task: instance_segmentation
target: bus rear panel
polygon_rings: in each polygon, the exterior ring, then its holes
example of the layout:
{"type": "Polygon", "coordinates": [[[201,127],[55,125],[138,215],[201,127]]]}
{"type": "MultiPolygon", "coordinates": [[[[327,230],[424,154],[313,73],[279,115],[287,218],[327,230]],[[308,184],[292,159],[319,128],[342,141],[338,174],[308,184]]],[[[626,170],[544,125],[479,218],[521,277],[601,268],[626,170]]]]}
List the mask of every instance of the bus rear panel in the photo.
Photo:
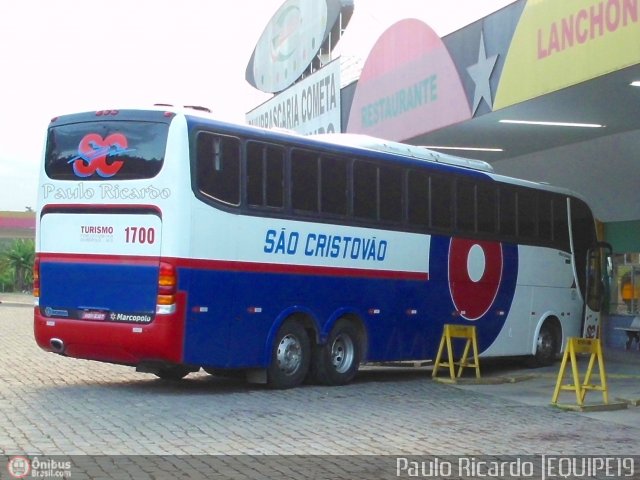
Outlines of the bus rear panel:
{"type": "Polygon", "coordinates": [[[163,166],[171,117],[161,112],[133,112],[103,111],[55,118],[49,127],[40,190],[35,287],[37,298],[35,313],[35,337],[40,348],[75,357],[133,365],[146,361],[177,362],[182,361],[182,342],[183,319],[176,300],[176,273],[172,264],[162,260],[163,217],[162,202],[167,190],[153,181],[163,166]]]}

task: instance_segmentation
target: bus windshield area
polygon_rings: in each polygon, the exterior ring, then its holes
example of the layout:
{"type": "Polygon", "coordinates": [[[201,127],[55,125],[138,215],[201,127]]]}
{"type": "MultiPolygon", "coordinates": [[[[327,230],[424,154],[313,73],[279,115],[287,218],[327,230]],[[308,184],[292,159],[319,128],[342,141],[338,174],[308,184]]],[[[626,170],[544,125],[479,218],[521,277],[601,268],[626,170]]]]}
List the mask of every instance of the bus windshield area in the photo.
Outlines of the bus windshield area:
{"type": "Polygon", "coordinates": [[[45,159],[45,170],[49,178],[57,180],[118,180],[147,179],[156,176],[162,168],[167,140],[168,124],[155,122],[105,120],[85,122],[71,123],[49,127],[45,159]]]}

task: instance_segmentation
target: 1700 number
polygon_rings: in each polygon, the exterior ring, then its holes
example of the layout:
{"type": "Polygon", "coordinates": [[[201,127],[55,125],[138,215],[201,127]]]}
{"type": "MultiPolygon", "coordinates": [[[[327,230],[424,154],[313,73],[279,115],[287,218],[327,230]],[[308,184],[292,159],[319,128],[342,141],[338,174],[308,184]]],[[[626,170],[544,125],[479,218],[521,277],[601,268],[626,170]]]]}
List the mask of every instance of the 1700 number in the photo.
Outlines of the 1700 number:
{"type": "Polygon", "coordinates": [[[126,243],[153,244],[155,241],[155,229],[152,227],[147,228],[143,227],[126,227],[125,229],[126,243]]]}

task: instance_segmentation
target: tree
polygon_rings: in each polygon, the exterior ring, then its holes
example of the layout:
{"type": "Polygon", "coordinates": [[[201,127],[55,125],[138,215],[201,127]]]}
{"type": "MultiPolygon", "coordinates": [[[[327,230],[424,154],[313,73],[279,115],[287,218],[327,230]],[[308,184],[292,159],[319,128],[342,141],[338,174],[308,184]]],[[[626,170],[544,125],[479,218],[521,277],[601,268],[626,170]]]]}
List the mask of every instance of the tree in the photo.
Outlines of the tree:
{"type": "Polygon", "coordinates": [[[19,239],[14,241],[7,251],[3,252],[0,258],[5,266],[13,270],[14,274],[14,290],[19,291],[23,291],[30,288],[30,284],[32,280],[32,272],[35,253],[35,248],[34,241],[30,239],[19,239]]]}

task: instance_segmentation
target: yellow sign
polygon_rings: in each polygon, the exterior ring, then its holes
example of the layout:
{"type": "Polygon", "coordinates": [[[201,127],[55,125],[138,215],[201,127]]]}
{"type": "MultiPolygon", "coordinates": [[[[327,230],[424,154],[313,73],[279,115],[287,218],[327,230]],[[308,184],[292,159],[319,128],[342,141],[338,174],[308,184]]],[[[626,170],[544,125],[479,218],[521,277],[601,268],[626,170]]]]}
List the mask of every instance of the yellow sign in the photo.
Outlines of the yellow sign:
{"type": "Polygon", "coordinates": [[[529,0],[516,29],[501,76],[493,108],[497,110],[512,105],[592,79],[601,75],[640,63],[640,0],[529,0]]]}
{"type": "Polygon", "coordinates": [[[438,351],[432,372],[432,378],[436,378],[439,367],[447,367],[449,370],[451,382],[456,382],[456,377],[461,377],[464,368],[470,367],[475,369],[476,378],[480,378],[480,373],[478,355],[478,350],[475,326],[469,326],[453,324],[445,324],[438,351]],[[455,338],[467,339],[462,356],[458,362],[454,362],[453,346],[451,340],[455,338]],[[474,355],[471,360],[467,359],[471,348],[474,355]],[[446,350],[447,361],[441,361],[446,350]],[[455,365],[460,366],[456,375],[454,368],[455,365]]]}
{"type": "Polygon", "coordinates": [[[601,343],[600,339],[591,339],[575,337],[569,337],[567,345],[563,357],[552,399],[552,404],[557,404],[558,399],[560,392],[566,390],[575,392],[577,405],[583,406],[587,391],[594,390],[602,392],[604,404],[608,404],[608,390],[601,343]],[[589,361],[584,379],[581,382],[578,366],[577,354],[590,354],[589,361]],[[591,383],[591,379],[596,361],[598,365],[600,381],[599,385],[591,383]],[[572,383],[563,384],[566,368],[568,363],[570,363],[572,383]]]}

